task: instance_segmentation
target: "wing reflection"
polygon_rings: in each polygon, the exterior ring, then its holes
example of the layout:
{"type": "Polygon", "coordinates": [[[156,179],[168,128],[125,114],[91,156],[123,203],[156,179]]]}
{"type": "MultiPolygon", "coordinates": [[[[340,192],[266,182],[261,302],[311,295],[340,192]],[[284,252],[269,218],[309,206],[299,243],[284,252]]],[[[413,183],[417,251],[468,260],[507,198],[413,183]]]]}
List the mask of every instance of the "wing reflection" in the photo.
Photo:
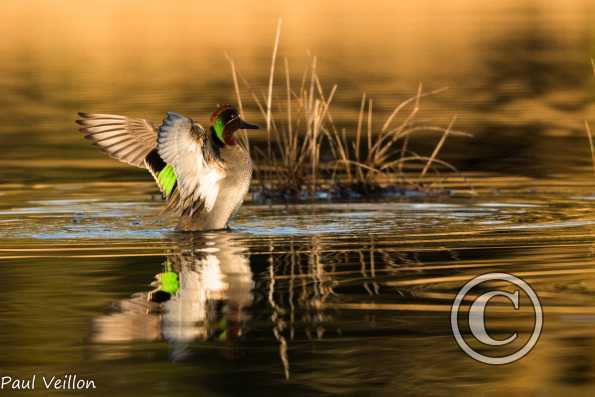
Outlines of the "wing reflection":
{"type": "Polygon", "coordinates": [[[252,290],[254,285],[247,250],[233,234],[219,233],[218,234],[186,235],[177,236],[174,246],[163,265],[163,271],[157,274],[151,285],[153,289],[148,292],[137,293],[119,302],[119,311],[97,318],[94,323],[95,342],[119,342],[137,340],[152,340],[165,339],[174,347],[173,351],[174,359],[179,358],[185,344],[195,340],[217,339],[223,341],[232,340],[241,336],[243,327],[249,316],[245,311],[253,302],[252,290]]]}

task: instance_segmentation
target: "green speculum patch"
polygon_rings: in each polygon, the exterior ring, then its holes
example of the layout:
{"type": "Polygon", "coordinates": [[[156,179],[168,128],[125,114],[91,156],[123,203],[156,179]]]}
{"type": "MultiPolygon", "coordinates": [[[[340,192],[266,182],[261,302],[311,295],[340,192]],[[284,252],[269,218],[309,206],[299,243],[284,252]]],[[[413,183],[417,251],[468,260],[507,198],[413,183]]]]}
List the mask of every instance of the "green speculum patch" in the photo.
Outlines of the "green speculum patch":
{"type": "Polygon", "coordinates": [[[166,165],[158,174],[158,182],[161,189],[167,198],[169,198],[176,184],[177,178],[174,170],[172,165],[166,165]]]}
{"type": "Polygon", "coordinates": [[[179,287],[179,278],[177,273],[171,271],[167,271],[160,274],[161,290],[170,294],[173,295],[178,291],[179,287]]]}

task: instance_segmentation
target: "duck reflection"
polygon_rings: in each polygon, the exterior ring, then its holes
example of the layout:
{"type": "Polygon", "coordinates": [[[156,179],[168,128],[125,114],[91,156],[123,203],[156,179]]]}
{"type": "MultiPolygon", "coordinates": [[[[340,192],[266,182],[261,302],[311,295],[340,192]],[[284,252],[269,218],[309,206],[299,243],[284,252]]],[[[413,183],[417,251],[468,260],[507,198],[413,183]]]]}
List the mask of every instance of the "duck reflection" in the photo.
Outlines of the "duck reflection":
{"type": "Polygon", "coordinates": [[[241,336],[243,327],[249,317],[246,310],[253,302],[253,278],[246,249],[236,235],[229,233],[215,234],[188,234],[177,236],[172,251],[165,260],[162,271],[156,275],[149,292],[136,293],[129,298],[119,302],[120,311],[95,319],[95,341],[100,342],[117,342],[135,340],[152,340],[165,339],[173,346],[173,359],[183,359],[186,344],[192,341],[214,339],[225,341],[232,340],[241,336]]]}

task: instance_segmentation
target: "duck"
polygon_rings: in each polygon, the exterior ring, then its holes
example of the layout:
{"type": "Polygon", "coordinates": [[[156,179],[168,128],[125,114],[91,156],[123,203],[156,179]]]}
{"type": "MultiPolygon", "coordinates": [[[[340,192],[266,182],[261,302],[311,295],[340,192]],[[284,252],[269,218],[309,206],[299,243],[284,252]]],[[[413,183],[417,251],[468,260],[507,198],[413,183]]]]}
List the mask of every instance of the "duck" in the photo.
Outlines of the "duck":
{"type": "Polygon", "coordinates": [[[146,169],[153,177],[167,204],[164,210],[178,216],[177,231],[209,231],[229,229],[229,221],[238,212],[249,189],[252,176],[253,167],[249,151],[236,139],[235,132],[245,129],[259,129],[258,125],[244,121],[235,107],[229,105],[217,106],[210,118],[210,127],[206,129],[192,119],[174,112],[167,112],[160,126],[156,127],[150,120],[111,114],[89,113],[80,112],[76,121],[85,137],[110,157],[133,166],[146,169]]]}

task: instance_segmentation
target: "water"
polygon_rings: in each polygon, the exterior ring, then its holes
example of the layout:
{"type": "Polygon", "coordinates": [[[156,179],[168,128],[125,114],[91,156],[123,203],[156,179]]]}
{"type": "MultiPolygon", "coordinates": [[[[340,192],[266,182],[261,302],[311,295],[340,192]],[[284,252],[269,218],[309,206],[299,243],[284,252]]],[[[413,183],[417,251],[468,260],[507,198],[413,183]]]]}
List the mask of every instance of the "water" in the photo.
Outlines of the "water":
{"type": "MultiPolygon", "coordinates": [[[[5,152],[0,160],[0,377],[60,376],[70,373],[95,381],[98,395],[431,395],[498,394],[589,395],[594,388],[595,316],[594,228],[595,184],[582,120],[594,118],[590,63],[594,16],[590,2],[502,2],[479,5],[475,2],[394,4],[382,1],[344,6],[344,2],[305,2],[299,9],[285,1],[272,6],[196,5],[184,2],[177,8],[144,5],[139,2],[107,2],[102,9],[74,1],[59,9],[49,2],[35,1],[27,9],[14,0],[0,5],[4,19],[0,49],[0,85],[3,89],[0,139],[5,152]],[[235,100],[224,49],[235,57],[242,72],[256,87],[266,87],[271,47],[277,16],[285,18],[280,55],[288,57],[296,80],[310,50],[319,57],[319,71],[325,84],[340,83],[333,113],[340,122],[353,123],[362,90],[372,95],[379,118],[423,82],[428,89],[449,85],[449,92],[422,102],[423,117],[441,125],[457,112],[461,128],[475,133],[475,139],[449,139],[442,155],[463,171],[467,180],[456,177],[441,183],[451,194],[394,198],[372,202],[246,203],[228,233],[175,234],[173,220],[159,216],[162,205],[149,176],[103,157],[76,133],[73,122],[75,111],[111,111],[160,119],[164,111],[175,110],[205,120],[215,103],[235,100]],[[545,313],[542,337],[530,354],[514,364],[494,368],[468,358],[455,343],[450,324],[450,305],[465,281],[485,272],[510,272],[529,282],[539,296],[545,313]],[[477,195],[463,194],[472,186],[477,195]]],[[[526,299],[516,313],[504,299],[494,299],[488,311],[487,331],[498,340],[517,332],[521,342],[532,332],[526,299]]],[[[422,151],[435,143],[433,138],[412,143],[422,151]]],[[[39,379],[35,394],[48,395],[39,379]]],[[[254,108],[247,107],[255,122],[262,122],[254,108]]],[[[72,391],[57,390],[52,395],[73,395],[72,391]]]]}

